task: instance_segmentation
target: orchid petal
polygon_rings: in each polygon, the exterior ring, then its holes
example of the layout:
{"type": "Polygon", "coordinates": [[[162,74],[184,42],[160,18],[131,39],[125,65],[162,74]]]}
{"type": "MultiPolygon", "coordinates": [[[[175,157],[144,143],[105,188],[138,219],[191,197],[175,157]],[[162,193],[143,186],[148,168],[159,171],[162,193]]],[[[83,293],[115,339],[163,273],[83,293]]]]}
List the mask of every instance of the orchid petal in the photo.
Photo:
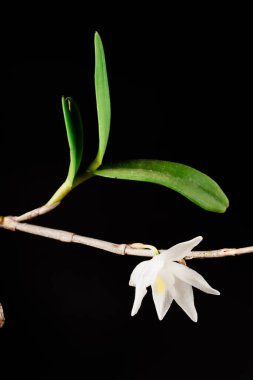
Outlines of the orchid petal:
{"type": "Polygon", "coordinates": [[[200,236],[197,237],[188,241],[183,242],[173,246],[167,250],[160,250],[160,255],[166,256],[167,259],[171,261],[176,261],[182,259],[190,253],[193,248],[201,242],[203,238],[200,236]]]}
{"type": "Polygon", "coordinates": [[[158,260],[153,260],[157,257],[154,257],[154,258],[144,261],[138,264],[133,271],[130,277],[129,285],[132,286],[137,286],[139,282],[143,282],[142,283],[145,287],[150,286],[154,279],[158,270],[161,265],[158,260]]]}
{"type": "Polygon", "coordinates": [[[174,290],[174,286],[170,283],[168,287],[168,281],[162,276],[159,273],[151,287],[152,289],[153,298],[159,320],[162,320],[169,309],[173,300],[174,290]]]}
{"type": "Polygon", "coordinates": [[[141,305],[142,301],[144,297],[147,292],[146,288],[153,282],[155,276],[157,265],[155,261],[154,263],[152,258],[151,260],[147,260],[140,263],[136,266],[131,275],[129,283],[130,286],[135,286],[136,288],[135,293],[135,297],[133,306],[131,314],[132,316],[136,314],[138,311],[141,305]]]}
{"type": "Polygon", "coordinates": [[[173,262],[171,264],[170,262],[171,269],[176,277],[192,286],[193,286],[206,293],[212,294],[214,295],[218,295],[221,293],[217,290],[213,289],[201,275],[197,272],[181,264],[180,264],[173,262]]]}
{"type": "Polygon", "coordinates": [[[193,293],[192,286],[176,278],[175,281],[175,291],[174,298],[176,302],[184,311],[194,322],[197,322],[197,314],[194,303],[194,298],[193,293]]]}
{"type": "Polygon", "coordinates": [[[142,286],[137,286],[135,290],[135,297],[133,307],[131,312],[131,316],[134,316],[138,311],[141,305],[143,299],[147,292],[146,288],[142,286]]]}

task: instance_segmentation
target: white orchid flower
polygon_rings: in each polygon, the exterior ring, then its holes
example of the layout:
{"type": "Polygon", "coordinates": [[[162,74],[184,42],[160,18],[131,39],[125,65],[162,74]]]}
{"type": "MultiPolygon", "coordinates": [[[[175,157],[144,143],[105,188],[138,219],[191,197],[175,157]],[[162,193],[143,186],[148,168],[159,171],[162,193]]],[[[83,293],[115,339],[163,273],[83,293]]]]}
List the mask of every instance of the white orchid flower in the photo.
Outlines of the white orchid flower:
{"type": "Polygon", "coordinates": [[[194,303],[193,291],[192,286],[196,287],[202,291],[210,294],[219,295],[219,291],[212,288],[200,274],[184,265],[175,262],[182,259],[186,256],[190,254],[191,251],[202,239],[201,235],[193,239],[176,245],[167,250],[160,250],[160,254],[156,255],[152,259],[144,261],[136,266],[131,275],[129,285],[135,287],[135,298],[131,314],[133,317],[138,311],[144,297],[147,292],[146,287],[151,286],[154,301],[159,320],[162,320],[169,309],[174,298],[177,303],[194,322],[197,322],[197,314],[194,303]]]}

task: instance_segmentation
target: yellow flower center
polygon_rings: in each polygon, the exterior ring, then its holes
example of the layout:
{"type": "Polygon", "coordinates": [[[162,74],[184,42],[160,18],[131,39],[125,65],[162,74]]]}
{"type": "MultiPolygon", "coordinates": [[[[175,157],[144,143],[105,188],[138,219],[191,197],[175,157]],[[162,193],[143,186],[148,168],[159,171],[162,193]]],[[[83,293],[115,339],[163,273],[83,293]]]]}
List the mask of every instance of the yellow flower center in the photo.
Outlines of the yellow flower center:
{"type": "Polygon", "coordinates": [[[166,289],[166,285],[164,280],[159,276],[157,276],[154,284],[156,290],[160,293],[164,293],[166,289]]]}

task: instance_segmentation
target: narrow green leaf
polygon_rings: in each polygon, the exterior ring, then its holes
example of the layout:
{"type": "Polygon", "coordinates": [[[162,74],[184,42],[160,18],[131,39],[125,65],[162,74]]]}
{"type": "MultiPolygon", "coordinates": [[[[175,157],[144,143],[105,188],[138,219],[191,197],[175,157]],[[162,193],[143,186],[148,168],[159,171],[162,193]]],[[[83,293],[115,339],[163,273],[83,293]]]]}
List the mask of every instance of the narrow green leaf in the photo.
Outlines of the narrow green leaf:
{"type": "Polygon", "coordinates": [[[96,158],[90,166],[90,168],[92,171],[101,165],[105,152],[109,136],[110,128],[111,112],[110,97],[108,81],[106,66],[105,56],[102,41],[97,31],[94,38],[95,50],[95,76],[94,74],[95,84],[96,101],[97,109],[98,122],[99,138],[99,146],[96,158]]]}
{"type": "Polygon", "coordinates": [[[80,111],[75,101],[71,97],[66,98],[62,97],[62,105],[67,134],[70,151],[70,161],[69,170],[67,178],[67,181],[72,185],[81,162],[83,153],[83,126],[80,111]]]}
{"type": "Polygon", "coordinates": [[[106,165],[95,171],[94,174],[99,176],[118,179],[123,179],[149,182],[165,186],[176,191],[184,196],[194,203],[206,210],[220,213],[225,212],[229,204],[228,199],[217,183],[208,176],[197,170],[183,164],[165,161],[153,160],[130,160],[106,165]]]}
{"type": "Polygon", "coordinates": [[[72,190],[75,179],[82,159],[83,151],[83,125],[81,116],[80,111],[77,104],[72,98],[68,97],[66,99],[62,96],[62,105],[65,123],[67,135],[70,151],[70,161],[68,173],[66,180],[64,182],[48,202],[47,205],[51,205],[60,201],[72,190]]]}

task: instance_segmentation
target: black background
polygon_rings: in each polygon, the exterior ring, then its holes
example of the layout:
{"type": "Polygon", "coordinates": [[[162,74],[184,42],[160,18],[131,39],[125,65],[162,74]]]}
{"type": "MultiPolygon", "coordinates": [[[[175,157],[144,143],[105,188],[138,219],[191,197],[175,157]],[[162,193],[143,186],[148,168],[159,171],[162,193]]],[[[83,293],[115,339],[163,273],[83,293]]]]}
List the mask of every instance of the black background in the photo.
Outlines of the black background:
{"type": "MultiPolygon", "coordinates": [[[[214,214],[201,209],[171,190],[151,184],[95,178],[74,190],[54,212],[37,219],[35,223],[119,243],[140,241],[164,248],[199,235],[205,237],[198,249],[252,246],[251,152],[252,148],[251,131],[252,122],[250,96],[250,42],[247,10],[229,9],[183,9],[167,13],[162,9],[144,9],[137,17],[135,8],[128,11],[123,4],[114,8],[109,20],[102,12],[93,23],[89,14],[73,7],[66,9],[65,17],[48,9],[34,11],[30,19],[6,13],[6,27],[2,30],[1,111],[1,160],[0,215],[17,215],[44,204],[65,178],[68,167],[68,150],[61,108],[61,95],[73,96],[81,107],[85,128],[85,147],[86,163],[94,157],[97,147],[97,126],[93,78],[94,66],[93,38],[96,30],[100,33],[105,49],[111,96],[112,114],[111,132],[105,162],[130,158],[153,158],[185,163],[203,171],[218,182],[230,200],[230,206],[226,214],[214,214]]],[[[252,342],[252,255],[215,260],[192,261],[189,265],[201,273],[213,287],[222,291],[219,298],[195,291],[195,301],[200,320],[195,325],[175,303],[162,322],[158,320],[150,293],[145,297],[141,309],[135,317],[130,316],[135,290],[128,286],[130,274],[141,258],[122,257],[83,246],[65,244],[37,237],[1,230],[0,294],[6,317],[6,324],[0,332],[1,379],[11,379],[14,373],[33,379],[83,378],[146,379],[162,376],[169,378],[205,378],[252,379],[252,342]]]]}

